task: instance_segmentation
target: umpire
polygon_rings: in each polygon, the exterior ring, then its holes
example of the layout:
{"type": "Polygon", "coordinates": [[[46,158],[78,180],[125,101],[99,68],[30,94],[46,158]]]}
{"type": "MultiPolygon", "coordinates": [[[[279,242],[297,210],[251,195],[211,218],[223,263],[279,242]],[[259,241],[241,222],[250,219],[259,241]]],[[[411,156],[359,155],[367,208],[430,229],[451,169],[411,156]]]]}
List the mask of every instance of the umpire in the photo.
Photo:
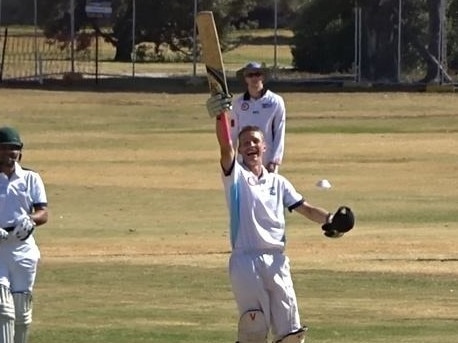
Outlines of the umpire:
{"type": "Polygon", "coordinates": [[[29,329],[32,319],[32,292],[35,280],[40,253],[32,234],[35,227],[46,223],[48,219],[47,198],[43,181],[38,173],[22,167],[19,163],[21,161],[23,144],[18,132],[13,127],[0,127],[0,343],[26,343],[29,329]]]}

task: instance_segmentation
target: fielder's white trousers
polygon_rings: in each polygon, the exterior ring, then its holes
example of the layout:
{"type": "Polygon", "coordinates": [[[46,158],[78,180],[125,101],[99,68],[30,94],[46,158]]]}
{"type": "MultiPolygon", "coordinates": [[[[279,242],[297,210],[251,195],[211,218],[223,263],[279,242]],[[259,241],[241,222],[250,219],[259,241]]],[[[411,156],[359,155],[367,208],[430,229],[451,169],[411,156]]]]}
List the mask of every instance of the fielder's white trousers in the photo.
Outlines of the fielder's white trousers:
{"type": "Polygon", "coordinates": [[[251,253],[234,251],[231,256],[229,262],[229,272],[233,291],[240,315],[250,310],[262,310],[275,342],[286,335],[302,328],[300,321],[296,296],[294,289],[290,271],[289,258],[280,252],[268,253],[251,253]]]}

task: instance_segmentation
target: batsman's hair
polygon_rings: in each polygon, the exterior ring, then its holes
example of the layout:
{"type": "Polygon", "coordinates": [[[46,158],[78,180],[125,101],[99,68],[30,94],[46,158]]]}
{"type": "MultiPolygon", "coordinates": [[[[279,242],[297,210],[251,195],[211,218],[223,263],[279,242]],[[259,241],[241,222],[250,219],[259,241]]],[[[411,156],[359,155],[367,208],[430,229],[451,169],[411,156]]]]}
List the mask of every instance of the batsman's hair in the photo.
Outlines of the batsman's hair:
{"type": "Polygon", "coordinates": [[[264,140],[264,134],[262,130],[257,126],[253,125],[246,125],[248,126],[244,126],[240,131],[238,135],[239,140],[240,139],[241,135],[245,133],[246,132],[259,132],[264,140]]]}

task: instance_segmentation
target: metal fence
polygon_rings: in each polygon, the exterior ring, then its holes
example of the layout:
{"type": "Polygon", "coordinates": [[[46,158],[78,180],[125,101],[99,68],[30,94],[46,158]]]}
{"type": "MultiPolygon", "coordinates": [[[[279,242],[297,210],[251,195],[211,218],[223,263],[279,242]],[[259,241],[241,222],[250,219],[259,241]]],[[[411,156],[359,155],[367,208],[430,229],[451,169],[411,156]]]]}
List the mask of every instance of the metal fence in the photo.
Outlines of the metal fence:
{"type": "MultiPolygon", "coordinates": [[[[132,44],[132,61],[128,63],[115,63],[113,59],[115,50],[93,31],[75,32],[75,21],[73,17],[74,0],[69,0],[68,13],[71,19],[71,33],[65,40],[51,40],[46,38],[40,28],[40,19],[37,14],[37,4],[38,0],[34,0],[34,8],[28,21],[19,26],[10,20],[8,11],[2,10],[2,0],[0,1],[0,81],[17,80],[31,80],[41,82],[46,79],[53,78],[62,78],[69,74],[78,74],[85,78],[126,77],[133,78],[158,77],[174,75],[192,78],[204,74],[204,70],[198,61],[197,47],[192,48],[193,61],[187,65],[178,67],[161,63],[158,69],[157,63],[140,63],[137,59],[141,50],[146,45],[138,44],[132,44]],[[82,42],[86,42],[84,49],[77,45],[82,42]]],[[[323,75],[313,75],[305,73],[284,72],[292,69],[290,64],[279,63],[278,56],[279,49],[287,50],[291,47],[279,44],[277,21],[277,0],[273,0],[275,4],[275,11],[272,20],[272,39],[270,53],[263,50],[255,57],[258,61],[263,62],[273,70],[273,77],[277,79],[292,78],[297,79],[324,78],[323,75]]],[[[361,82],[361,41],[364,28],[361,19],[361,8],[355,7],[354,14],[354,67],[347,75],[326,75],[328,79],[333,77],[345,79],[356,83],[361,82]]],[[[403,72],[402,63],[402,33],[400,24],[402,19],[402,0],[399,0],[398,49],[398,82],[410,82],[411,78],[403,72]]],[[[98,0],[91,1],[87,0],[87,6],[91,6],[92,15],[98,15],[102,16],[111,14],[111,2],[98,0]]],[[[442,80],[453,80],[447,73],[443,57],[436,62],[440,65],[442,80]]],[[[133,9],[132,18],[132,41],[135,42],[136,9],[135,0],[132,0],[133,9]]],[[[228,71],[234,75],[238,66],[229,66],[228,71]]],[[[9,4],[22,2],[27,0],[10,0],[9,4]]],[[[194,14],[197,14],[197,0],[194,0],[194,14]]],[[[196,41],[196,32],[194,28],[194,41],[196,41]]]]}
{"type": "Polygon", "coordinates": [[[94,74],[94,49],[91,47],[82,51],[78,51],[72,56],[71,49],[69,44],[47,39],[41,34],[32,34],[24,32],[19,33],[4,27],[1,37],[1,70],[0,80],[34,80],[42,83],[44,79],[53,78],[60,78],[65,74],[73,70],[79,73],[86,74],[94,74]]]}

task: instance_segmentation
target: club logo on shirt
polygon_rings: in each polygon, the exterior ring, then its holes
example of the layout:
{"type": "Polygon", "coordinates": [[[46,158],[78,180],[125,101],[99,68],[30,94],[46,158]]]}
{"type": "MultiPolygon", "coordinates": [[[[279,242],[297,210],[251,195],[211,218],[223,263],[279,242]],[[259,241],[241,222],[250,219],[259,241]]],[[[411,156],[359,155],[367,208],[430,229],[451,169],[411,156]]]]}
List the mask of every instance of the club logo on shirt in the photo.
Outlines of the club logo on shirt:
{"type": "Polygon", "coordinates": [[[275,187],[273,186],[271,187],[270,188],[270,195],[275,196],[276,194],[275,187]]]}
{"type": "Polygon", "coordinates": [[[253,177],[251,176],[247,178],[247,181],[250,186],[255,186],[257,183],[256,179],[253,177]]]}
{"type": "Polygon", "coordinates": [[[247,179],[247,183],[251,186],[261,185],[266,183],[266,181],[267,180],[263,179],[260,180],[255,177],[251,176],[250,175],[247,179]]]}
{"type": "Polygon", "coordinates": [[[245,102],[244,101],[241,105],[241,110],[243,111],[247,111],[249,108],[249,103],[245,102]]]}

